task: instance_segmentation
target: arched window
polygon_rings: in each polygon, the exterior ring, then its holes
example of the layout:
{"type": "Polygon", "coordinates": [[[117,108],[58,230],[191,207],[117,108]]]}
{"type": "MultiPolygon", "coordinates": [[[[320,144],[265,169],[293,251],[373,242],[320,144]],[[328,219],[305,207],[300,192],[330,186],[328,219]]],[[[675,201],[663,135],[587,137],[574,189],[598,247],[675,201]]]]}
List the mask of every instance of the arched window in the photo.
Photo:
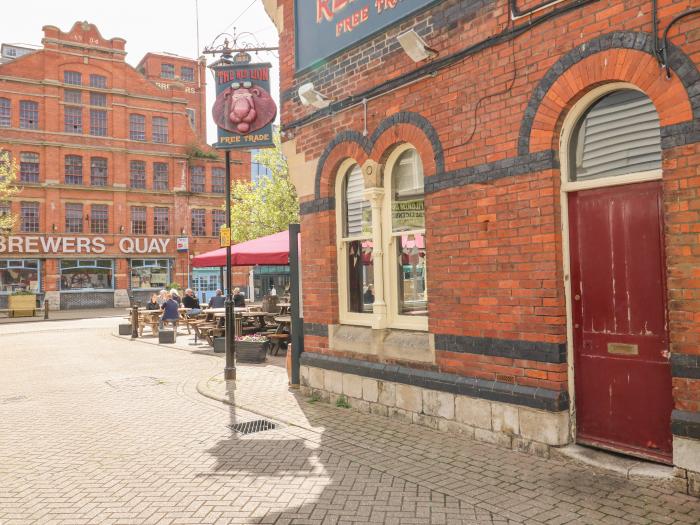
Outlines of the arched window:
{"type": "Polygon", "coordinates": [[[388,303],[396,303],[390,306],[389,311],[399,316],[427,316],[426,255],[424,193],[424,178],[422,162],[416,150],[409,147],[404,147],[392,163],[388,162],[391,189],[390,194],[390,214],[391,234],[388,252],[392,269],[390,277],[394,284],[388,303]]]}
{"type": "Polygon", "coordinates": [[[644,93],[631,89],[621,89],[601,97],[587,110],[574,128],[569,153],[569,178],[572,183],[597,179],[652,171],[661,169],[661,146],[659,117],[653,103],[644,93]]]}
{"type": "Polygon", "coordinates": [[[338,186],[340,199],[339,236],[338,252],[341,282],[339,287],[341,304],[341,312],[348,315],[372,313],[374,300],[374,267],[371,223],[372,219],[370,206],[364,195],[365,186],[361,168],[354,162],[341,172],[341,179],[338,186]]]}

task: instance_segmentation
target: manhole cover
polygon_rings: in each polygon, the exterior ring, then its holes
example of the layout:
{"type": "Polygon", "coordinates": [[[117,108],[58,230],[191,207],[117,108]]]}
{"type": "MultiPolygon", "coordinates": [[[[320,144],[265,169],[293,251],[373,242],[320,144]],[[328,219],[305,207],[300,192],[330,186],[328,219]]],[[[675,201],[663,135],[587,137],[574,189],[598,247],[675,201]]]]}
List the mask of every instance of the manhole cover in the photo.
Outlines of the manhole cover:
{"type": "Polygon", "coordinates": [[[152,386],[157,385],[162,383],[162,381],[154,377],[142,376],[144,377],[137,377],[111,380],[105,381],[108,385],[116,389],[125,388],[141,387],[152,386]]]}
{"type": "Polygon", "coordinates": [[[264,420],[257,420],[228,425],[229,428],[239,434],[244,435],[276,429],[277,425],[270,421],[262,419],[264,420]]]}

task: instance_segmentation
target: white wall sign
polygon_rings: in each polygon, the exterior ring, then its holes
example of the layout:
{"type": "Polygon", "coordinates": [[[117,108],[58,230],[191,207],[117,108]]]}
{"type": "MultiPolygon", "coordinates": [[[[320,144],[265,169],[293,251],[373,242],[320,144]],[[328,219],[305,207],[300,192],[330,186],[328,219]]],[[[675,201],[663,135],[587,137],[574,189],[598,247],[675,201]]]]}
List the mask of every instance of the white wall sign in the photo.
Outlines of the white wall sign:
{"type": "MultiPolygon", "coordinates": [[[[101,254],[106,252],[106,240],[102,237],[66,236],[12,236],[6,237],[0,236],[0,254],[73,254],[101,254]]],[[[119,250],[125,254],[166,254],[171,238],[135,238],[123,237],[118,243],[119,250]]]]}

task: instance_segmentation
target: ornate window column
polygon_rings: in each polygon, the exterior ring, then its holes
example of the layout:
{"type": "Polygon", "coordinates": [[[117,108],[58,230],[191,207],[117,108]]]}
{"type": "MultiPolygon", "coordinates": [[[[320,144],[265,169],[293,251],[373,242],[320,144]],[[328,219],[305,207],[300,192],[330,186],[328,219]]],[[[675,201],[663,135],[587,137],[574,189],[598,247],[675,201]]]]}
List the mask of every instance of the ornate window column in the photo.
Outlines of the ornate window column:
{"type": "Polygon", "coordinates": [[[385,298],[384,260],[384,249],[382,229],[383,219],[384,191],[382,179],[382,166],[373,160],[367,160],[362,167],[362,171],[365,183],[364,197],[371,203],[371,214],[374,274],[374,296],[372,329],[383,329],[387,327],[387,306],[385,298]]]}

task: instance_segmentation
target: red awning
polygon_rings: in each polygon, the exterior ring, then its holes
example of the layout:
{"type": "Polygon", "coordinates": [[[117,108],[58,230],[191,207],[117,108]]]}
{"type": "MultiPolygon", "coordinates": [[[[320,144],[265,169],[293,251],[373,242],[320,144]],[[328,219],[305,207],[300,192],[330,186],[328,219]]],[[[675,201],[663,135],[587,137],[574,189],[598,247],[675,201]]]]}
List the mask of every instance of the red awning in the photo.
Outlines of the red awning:
{"type": "MultiPolygon", "coordinates": [[[[289,265],[289,231],[284,231],[275,234],[237,244],[231,247],[232,261],[232,266],[277,265],[289,265]]],[[[226,265],[226,247],[197,255],[192,261],[192,267],[222,267],[226,265]]]]}

